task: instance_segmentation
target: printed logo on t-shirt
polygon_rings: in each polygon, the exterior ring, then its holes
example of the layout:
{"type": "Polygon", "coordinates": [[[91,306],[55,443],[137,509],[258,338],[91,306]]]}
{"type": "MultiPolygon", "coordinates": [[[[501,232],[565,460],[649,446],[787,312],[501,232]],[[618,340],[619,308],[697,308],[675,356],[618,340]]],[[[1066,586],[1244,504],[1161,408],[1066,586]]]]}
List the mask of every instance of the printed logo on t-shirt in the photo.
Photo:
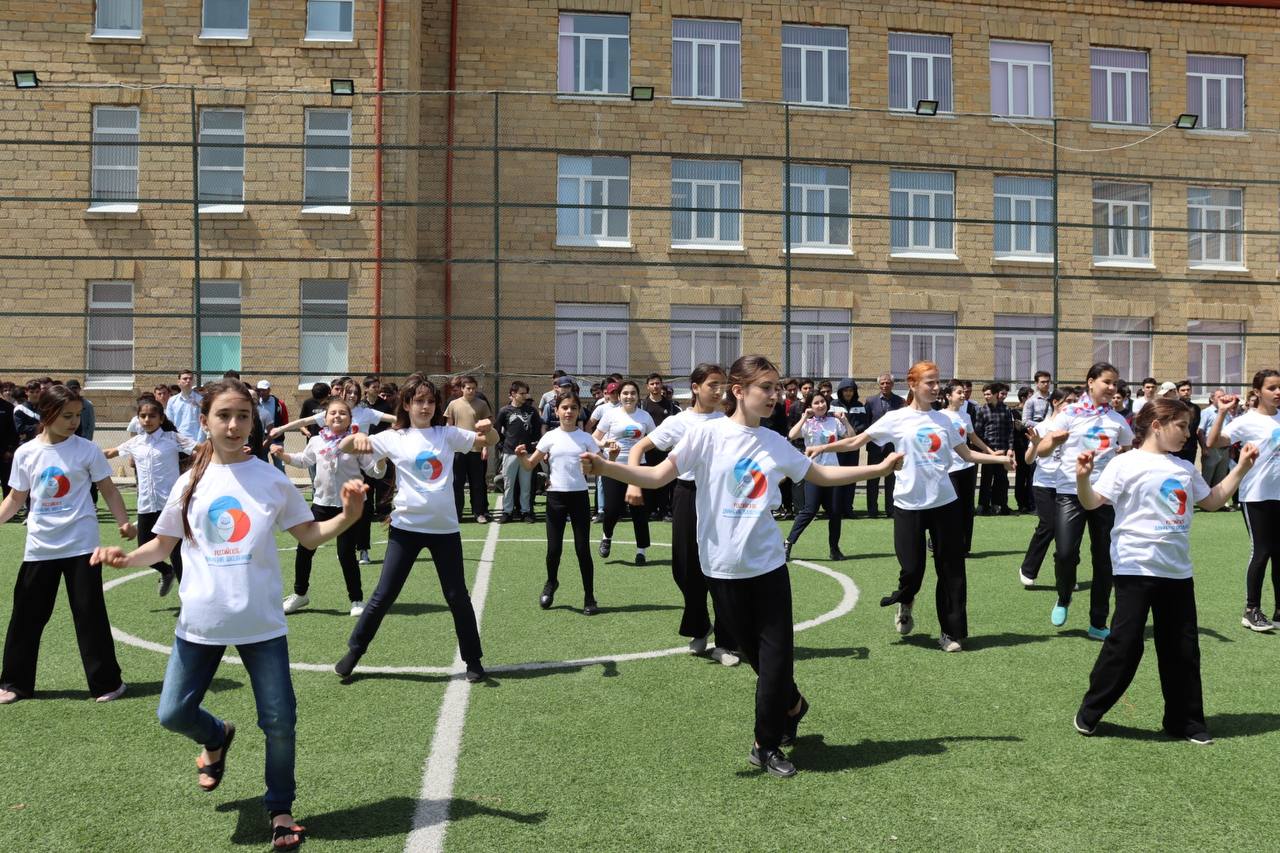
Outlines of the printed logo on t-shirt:
{"type": "Polygon", "coordinates": [[[767,490],[767,480],[763,471],[758,463],[753,459],[745,457],[739,459],[733,468],[733,482],[731,490],[736,499],[747,501],[755,501],[764,496],[767,490]]]}
{"type": "Polygon", "coordinates": [[[38,492],[41,497],[48,499],[54,499],[63,497],[70,491],[70,481],[61,467],[51,466],[42,471],[38,478],[38,492]]]}
{"type": "Polygon", "coordinates": [[[619,438],[626,440],[637,440],[641,438],[643,434],[641,428],[637,425],[627,425],[621,432],[619,438]]]}
{"type": "Polygon", "coordinates": [[[916,446],[923,456],[923,461],[933,465],[943,465],[943,460],[940,454],[944,442],[942,433],[936,428],[931,426],[925,426],[918,429],[915,435],[916,446]]]}
{"type": "Polygon", "coordinates": [[[957,424],[958,433],[961,438],[965,438],[967,434],[966,430],[963,424],[957,424]]]}
{"type": "Polygon", "coordinates": [[[1273,430],[1270,437],[1271,449],[1271,456],[1273,457],[1280,454],[1280,428],[1278,428],[1273,430]]]}
{"type": "Polygon", "coordinates": [[[1168,478],[1161,484],[1161,496],[1170,506],[1176,515],[1181,516],[1185,515],[1187,504],[1187,493],[1181,482],[1173,478],[1168,478]]]}
{"type": "Polygon", "coordinates": [[[1092,450],[1099,454],[1106,452],[1111,446],[1111,439],[1104,429],[1101,425],[1095,425],[1087,430],[1083,439],[1083,445],[1088,450],[1092,450]]]}
{"type": "Polygon", "coordinates": [[[431,451],[424,451],[415,456],[415,467],[420,471],[428,475],[428,480],[433,481],[437,479],[442,475],[444,468],[442,463],[438,455],[431,451]]]}
{"type": "Polygon", "coordinates": [[[249,534],[252,522],[236,498],[223,495],[211,503],[204,519],[206,536],[212,546],[212,553],[205,556],[209,566],[228,566],[245,565],[250,562],[251,554],[239,545],[249,534]]]}

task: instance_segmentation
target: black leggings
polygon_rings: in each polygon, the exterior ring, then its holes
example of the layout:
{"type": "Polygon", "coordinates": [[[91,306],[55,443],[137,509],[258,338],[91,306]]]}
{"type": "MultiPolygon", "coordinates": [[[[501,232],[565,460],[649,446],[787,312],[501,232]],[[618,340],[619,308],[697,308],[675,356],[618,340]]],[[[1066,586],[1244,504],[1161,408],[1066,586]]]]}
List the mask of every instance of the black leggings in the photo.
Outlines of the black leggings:
{"type": "Polygon", "coordinates": [[[737,641],[713,604],[714,624],[707,613],[708,580],[701,570],[697,537],[696,484],[692,481],[677,480],[673,482],[672,505],[672,575],[685,600],[679,634],[691,638],[703,638],[714,629],[715,645],[722,649],[737,651],[737,641]]]}
{"type": "Polygon", "coordinates": [[[1085,510],[1075,494],[1057,493],[1054,535],[1055,541],[1055,570],[1059,606],[1069,606],[1076,581],[1082,538],[1086,525],[1089,531],[1092,562],[1092,582],[1090,590],[1090,626],[1100,629],[1106,628],[1109,611],[1112,582],[1112,567],[1110,547],[1114,522],[1114,507],[1108,504],[1092,510],[1085,510]]]}
{"type": "MultiPolygon", "coordinates": [[[[139,546],[144,545],[156,538],[153,528],[161,513],[156,511],[146,513],[138,513],[137,519],[138,541],[139,546]]],[[[168,562],[162,561],[151,566],[163,575],[172,572],[180,581],[182,576],[181,541],[171,552],[168,562]]]]}
{"type": "Polygon", "coordinates": [[[787,540],[793,545],[816,516],[820,507],[825,508],[828,514],[828,542],[831,550],[838,549],[841,531],[841,519],[843,511],[843,490],[835,487],[825,487],[802,481],[799,485],[804,491],[804,504],[788,534],[787,540]]]}
{"type": "Polygon", "coordinates": [[[1246,576],[1246,608],[1257,608],[1261,606],[1262,588],[1268,562],[1271,562],[1271,574],[1276,610],[1280,613],[1280,500],[1242,502],[1244,521],[1251,540],[1251,553],[1246,576]]]}
{"type": "Polygon", "coordinates": [[[950,473],[949,477],[957,496],[959,504],[960,524],[962,533],[963,551],[966,556],[971,553],[975,514],[974,499],[979,467],[971,464],[968,468],[950,473]]]}
{"type": "Polygon", "coordinates": [[[1033,579],[1037,578],[1044,559],[1054,541],[1054,531],[1056,512],[1056,492],[1052,487],[1032,486],[1032,496],[1038,520],[1037,526],[1033,532],[1022,563],[1021,572],[1024,576],[1033,579]]]}
{"type": "Polygon", "coordinates": [[[932,540],[934,561],[937,578],[935,601],[941,630],[951,638],[961,640],[967,638],[967,589],[965,556],[962,549],[959,502],[953,501],[945,505],[923,510],[907,510],[895,506],[894,517],[894,545],[900,568],[898,591],[890,598],[908,606],[912,605],[923,583],[926,564],[926,532],[932,540]]]}
{"type": "Polygon", "coordinates": [[[460,533],[434,534],[413,532],[392,526],[389,530],[388,544],[379,581],[348,641],[349,648],[362,656],[372,641],[388,611],[396,600],[420,552],[427,549],[435,566],[444,597],[452,614],[461,657],[467,664],[478,663],[482,655],[474,609],[466,586],[460,533]]]}
{"type": "Polygon", "coordinates": [[[605,538],[612,538],[615,527],[624,511],[629,511],[634,529],[637,547],[642,550],[650,546],[650,540],[647,511],[644,506],[632,506],[625,503],[626,483],[610,478],[604,478],[604,506],[603,533],[605,538]]]}
{"type": "MultiPolygon", "coordinates": [[[[356,532],[353,526],[338,535],[336,542],[337,554],[346,584],[349,600],[353,602],[364,601],[360,573],[356,553],[356,532]]],[[[295,575],[294,592],[303,596],[308,592],[313,560],[315,551],[298,544],[295,559],[295,575]]],[[[314,504],[311,506],[313,518],[318,522],[329,520],[341,514],[341,508],[314,504]]]]}
{"type": "Polygon", "coordinates": [[[546,570],[548,583],[558,584],[558,571],[563,549],[563,540],[566,522],[571,522],[575,549],[582,580],[585,599],[594,600],[593,582],[594,572],[590,539],[591,510],[588,490],[566,492],[549,490],[546,494],[545,519],[547,538],[546,570]]]}

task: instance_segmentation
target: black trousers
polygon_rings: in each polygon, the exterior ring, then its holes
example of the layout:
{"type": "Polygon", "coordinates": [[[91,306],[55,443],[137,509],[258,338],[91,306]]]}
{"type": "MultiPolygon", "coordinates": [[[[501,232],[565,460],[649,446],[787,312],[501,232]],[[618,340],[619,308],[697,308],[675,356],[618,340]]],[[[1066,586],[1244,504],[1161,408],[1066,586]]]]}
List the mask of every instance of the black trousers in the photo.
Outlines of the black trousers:
{"type": "Polygon", "coordinates": [[[376,485],[379,481],[366,475],[363,478],[369,489],[366,493],[361,516],[348,532],[352,534],[353,549],[367,551],[371,548],[371,531],[376,509],[376,485]]]}
{"type": "Polygon", "coordinates": [[[777,749],[783,734],[787,712],[800,701],[801,695],[794,681],[794,640],[791,590],[788,569],[784,565],[768,573],[749,578],[731,580],[707,577],[707,582],[718,614],[737,638],[740,652],[757,674],[755,709],[755,740],[762,749],[777,749]]]}
{"type": "Polygon", "coordinates": [[[900,566],[897,600],[911,606],[923,583],[926,562],[926,532],[932,542],[937,582],[935,590],[935,603],[942,632],[954,639],[961,640],[967,637],[967,588],[965,556],[962,550],[959,501],[953,501],[942,506],[924,510],[906,510],[896,507],[894,518],[894,547],[900,566]]]}
{"type": "Polygon", "coordinates": [[[1030,540],[1021,567],[1021,573],[1029,578],[1037,578],[1044,559],[1054,541],[1056,510],[1056,491],[1049,487],[1032,486],[1032,496],[1038,521],[1030,540]]]}
{"type": "Polygon", "coordinates": [[[82,663],[91,695],[97,697],[117,689],[122,683],[121,672],[116,658],[102,587],[102,567],[90,565],[88,554],[51,560],[25,561],[21,564],[15,585],[13,607],[6,636],[0,685],[28,696],[34,693],[38,656],[42,633],[53,612],[61,579],[65,577],[69,602],[82,663]]]}
{"type": "MultiPolygon", "coordinates": [[[[856,484],[851,484],[840,488],[843,518],[853,518],[854,508],[854,502],[856,494],[856,484]]],[[[858,466],[860,462],[861,450],[836,453],[839,466],[858,466]]]]}
{"type": "MultiPolygon", "coordinates": [[[[153,529],[156,522],[159,518],[161,512],[149,512],[147,513],[138,513],[137,519],[138,541],[139,546],[144,545],[156,538],[153,529]]],[[[151,566],[163,575],[172,572],[180,581],[182,576],[181,542],[172,550],[168,562],[162,561],[151,566]]]]}
{"type": "Polygon", "coordinates": [[[1262,588],[1268,562],[1271,562],[1271,574],[1276,610],[1280,613],[1280,500],[1242,502],[1244,521],[1251,540],[1251,553],[1246,576],[1246,608],[1257,608],[1261,606],[1262,588]]]}
{"type": "Polygon", "coordinates": [[[794,515],[797,492],[796,485],[791,479],[785,479],[780,482],[779,487],[781,500],[780,509],[785,513],[790,513],[794,515]]]}
{"type": "MultiPolygon", "coordinates": [[[[353,526],[337,536],[336,545],[338,558],[346,585],[349,601],[364,601],[359,566],[356,553],[356,535],[353,526]]],[[[295,575],[294,592],[304,596],[308,591],[315,551],[298,544],[295,557],[295,575]]],[[[311,506],[313,518],[318,522],[329,520],[341,514],[341,508],[314,504],[311,506]]]]}
{"type": "MultiPolygon", "coordinates": [[[[978,504],[985,511],[996,509],[1008,510],[1008,499],[1009,489],[1008,472],[1003,465],[991,464],[981,464],[981,470],[978,497],[978,504]]],[[[995,451],[999,453],[1004,451],[995,451]]]]}
{"type": "Polygon", "coordinates": [[[683,597],[684,605],[679,634],[691,638],[705,637],[713,631],[716,646],[727,650],[738,651],[738,645],[732,631],[721,617],[713,602],[714,623],[707,612],[708,580],[701,570],[697,537],[696,484],[691,481],[674,480],[673,484],[672,505],[672,576],[683,597]]]}
{"type": "MultiPolygon", "coordinates": [[[[880,479],[870,479],[866,481],[868,512],[879,512],[880,479]]],[[[873,443],[867,445],[867,463],[872,466],[883,461],[885,457],[894,451],[893,445],[880,446],[873,443]]],[[[895,478],[894,474],[889,474],[884,480],[885,504],[886,513],[891,516],[896,512],[893,501],[895,478]]]]}
{"type": "Polygon", "coordinates": [[[648,523],[648,514],[644,506],[633,506],[625,503],[626,484],[611,478],[604,478],[604,504],[602,529],[605,538],[612,538],[616,526],[625,511],[630,515],[638,548],[645,549],[651,544],[648,523]]]}
{"type": "Polygon", "coordinates": [[[793,544],[797,541],[802,533],[817,515],[819,508],[826,509],[828,516],[828,542],[831,549],[838,549],[841,531],[842,505],[843,494],[835,487],[824,487],[806,482],[799,484],[803,489],[805,496],[804,505],[791,528],[787,540],[793,544]]]}
{"type": "Polygon", "coordinates": [[[558,583],[558,571],[561,559],[566,521],[571,522],[575,549],[582,581],[585,599],[594,600],[593,580],[594,572],[590,538],[591,510],[588,490],[570,492],[550,491],[546,493],[545,519],[547,538],[546,569],[548,582],[558,583]]]}
{"type": "MultiPolygon", "coordinates": [[[[669,483],[658,489],[645,490],[643,493],[645,498],[645,508],[650,518],[660,519],[670,514],[672,509],[672,498],[673,484],[669,483]]],[[[654,467],[667,459],[668,453],[651,448],[645,454],[645,467],[654,467]]]]}
{"type": "Polygon", "coordinates": [[[1114,520],[1114,507],[1106,504],[1093,510],[1085,510],[1075,494],[1057,493],[1054,534],[1055,542],[1055,571],[1059,605],[1066,606],[1070,604],[1076,582],[1082,539],[1086,525],[1089,532],[1092,563],[1092,584],[1090,590],[1090,626],[1101,629],[1106,627],[1109,610],[1112,581],[1112,566],[1110,554],[1110,545],[1114,520]]]}
{"type": "Polygon", "coordinates": [[[960,529],[962,533],[963,552],[966,557],[971,553],[975,513],[974,496],[978,473],[978,467],[974,465],[965,469],[950,473],[949,476],[957,496],[958,504],[960,529]]]}
{"type": "Polygon", "coordinates": [[[1194,584],[1192,579],[1173,579],[1120,575],[1115,577],[1116,606],[1110,634],[1105,641],[1090,676],[1089,687],[1080,707],[1080,716],[1086,725],[1093,726],[1119,701],[1131,683],[1144,652],[1146,622],[1150,611],[1154,624],[1154,637],[1161,687],[1165,703],[1163,727],[1171,736],[1182,737],[1207,731],[1204,714],[1194,584]]]}
{"type": "Polygon", "coordinates": [[[389,530],[388,544],[379,581],[348,641],[350,650],[363,654],[371,643],[388,611],[396,600],[420,552],[427,549],[435,566],[444,598],[451,612],[462,659],[469,664],[481,661],[482,653],[474,609],[466,586],[460,533],[434,534],[413,532],[392,526],[389,530]]]}
{"type": "Polygon", "coordinates": [[[461,519],[463,514],[464,491],[469,489],[471,508],[474,515],[487,515],[489,510],[485,479],[485,463],[479,451],[473,451],[466,453],[454,453],[453,487],[458,518],[461,519]]]}
{"type": "Polygon", "coordinates": [[[1017,464],[1014,474],[1014,496],[1016,505],[1020,511],[1030,511],[1034,506],[1034,498],[1032,492],[1032,484],[1036,463],[1025,464],[1025,456],[1028,440],[1015,431],[1014,436],[1013,448],[1017,464]]]}

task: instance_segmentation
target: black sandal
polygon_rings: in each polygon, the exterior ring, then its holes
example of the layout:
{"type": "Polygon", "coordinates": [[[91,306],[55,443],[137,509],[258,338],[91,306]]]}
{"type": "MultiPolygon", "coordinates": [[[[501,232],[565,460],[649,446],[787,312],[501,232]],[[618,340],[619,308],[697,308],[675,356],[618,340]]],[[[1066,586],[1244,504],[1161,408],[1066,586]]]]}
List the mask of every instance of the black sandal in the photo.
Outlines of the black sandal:
{"type": "Polygon", "coordinates": [[[201,756],[197,756],[196,760],[198,776],[207,776],[214,780],[212,786],[199,785],[204,792],[212,792],[218,788],[223,778],[228,750],[234,739],[236,731],[235,725],[225,722],[225,737],[221,750],[222,754],[220,760],[201,766],[201,756]]]}
{"type": "Polygon", "coordinates": [[[298,849],[305,840],[305,827],[295,824],[290,825],[273,825],[272,832],[272,841],[271,850],[276,851],[290,851],[298,849]],[[289,844],[279,845],[276,841],[289,836],[296,836],[297,840],[289,844]]]}

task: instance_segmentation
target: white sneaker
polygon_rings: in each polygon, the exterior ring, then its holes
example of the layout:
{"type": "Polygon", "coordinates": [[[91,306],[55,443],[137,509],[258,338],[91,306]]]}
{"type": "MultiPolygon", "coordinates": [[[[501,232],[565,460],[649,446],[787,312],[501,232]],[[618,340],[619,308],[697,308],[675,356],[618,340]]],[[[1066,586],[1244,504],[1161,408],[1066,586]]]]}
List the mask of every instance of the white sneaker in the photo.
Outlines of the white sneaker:
{"type": "Polygon", "coordinates": [[[95,701],[99,703],[109,702],[119,698],[127,691],[127,685],[122,682],[116,689],[106,694],[96,697],[95,701]]]}
{"type": "Polygon", "coordinates": [[[366,549],[360,551],[358,561],[359,564],[370,564],[371,562],[369,554],[369,551],[366,549]]]}
{"type": "Polygon", "coordinates": [[[711,635],[711,631],[705,636],[692,639],[689,643],[689,648],[691,653],[697,655],[705,653],[707,648],[708,640],[711,635]]]}
{"type": "Polygon", "coordinates": [[[898,604],[894,622],[895,629],[899,634],[904,635],[910,634],[914,627],[914,620],[912,614],[912,609],[910,605],[898,604]]]}
{"type": "Polygon", "coordinates": [[[958,652],[962,649],[960,642],[943,633],[940,637],[939,644],[943,652],[958,652]]]}
{"type": "Polygon", "coordinates": [[[718,647],[714,647],[709,657],[727,667],[737,666],[740,661],[740,657],[732,652],[718,647]]]}
{"type": "Polygon", "coordinates": [[[293,593],[284,599],[283,606],[283,610],[285,614],[290,614],[295,613],[311,603],[308,595],[293,593]]]}
{"type": "Polygon", "coordinates": [[[1023,587],[1029,588],[1035,584],[1035,579],[1031,578],[1027,576],[1019,569],[1019,579],[1023,587]]]}
{"type": "Polygon", "coordinates": [[[351,603],[350,614],[353,617],[358,617],[362,615],[364,611],[365,605],[363,601],[355,601],[351,603]]]}

